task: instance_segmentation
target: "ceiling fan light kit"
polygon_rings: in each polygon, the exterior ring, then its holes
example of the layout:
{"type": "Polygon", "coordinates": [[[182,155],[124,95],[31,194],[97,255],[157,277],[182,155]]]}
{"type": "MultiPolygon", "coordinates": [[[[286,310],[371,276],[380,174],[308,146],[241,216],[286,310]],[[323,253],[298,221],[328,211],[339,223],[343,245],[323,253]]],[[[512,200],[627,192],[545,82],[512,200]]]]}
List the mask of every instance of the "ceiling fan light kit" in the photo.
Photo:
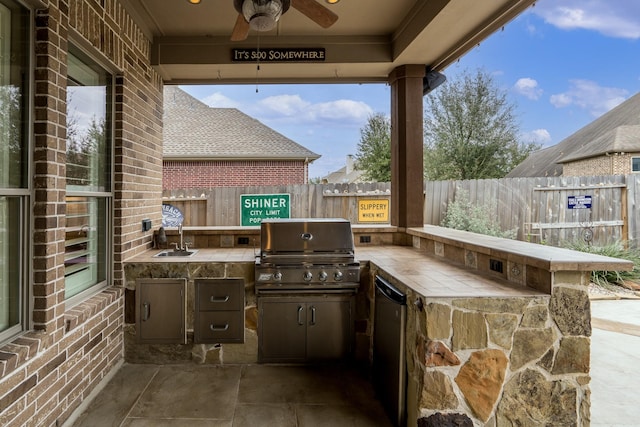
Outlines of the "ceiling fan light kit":
{"type": "MultiPolygon", "coordinates": [[[[261,32],[272,30],[276,25],[278,20],[285,11],[284,6],[281,0],[244,0],[242,7],[242,13],[244,17],[249,24],[251,29],[261,32]]],[[[286,5],[288,9],[288,1],[286,5]]]]}
{"type": "Polygon", "coordinates": [[[315,1],[317,0],[233,0],[234,7],[238,13],[238,17],[234,26],[231,38],[232,41],[239,41],[246,40],[250,29],[260,32],[272,30],[277,24],[280,18],[291,6],[323,28],[327,28],[334,24],[337,20],[338,16],[326,7],[315,1]]]}

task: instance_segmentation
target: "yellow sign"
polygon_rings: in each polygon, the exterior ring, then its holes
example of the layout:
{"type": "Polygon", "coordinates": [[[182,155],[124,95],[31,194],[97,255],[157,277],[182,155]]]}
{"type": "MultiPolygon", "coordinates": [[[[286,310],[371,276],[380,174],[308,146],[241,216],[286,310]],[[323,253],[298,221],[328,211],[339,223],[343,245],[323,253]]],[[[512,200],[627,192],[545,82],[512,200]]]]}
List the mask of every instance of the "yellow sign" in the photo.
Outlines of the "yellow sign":
{"type": "Polygon", "coordinates": [[[358,201],[358,222],[372,222],[389,223],[389,199],[362,199],[358,201]]]}

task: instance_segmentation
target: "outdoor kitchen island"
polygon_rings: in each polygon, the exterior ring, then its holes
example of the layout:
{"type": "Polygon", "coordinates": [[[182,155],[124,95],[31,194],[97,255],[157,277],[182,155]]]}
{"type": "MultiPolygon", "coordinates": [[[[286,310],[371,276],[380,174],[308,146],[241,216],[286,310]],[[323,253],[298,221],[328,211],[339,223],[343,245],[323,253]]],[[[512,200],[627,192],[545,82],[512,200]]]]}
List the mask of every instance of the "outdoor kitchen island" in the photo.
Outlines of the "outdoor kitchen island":
{"type": "MultiPolygon", "coordinates": [[[[428,226],[407,231],[409,245],[356,246],[356,256],[361,266],[360,286],[356,295],[355,358],[358,363],[368,364],[372,349],[373,315],[373,278],[378,274],[407,294],[406,348],[407,386],[407,425],[416,425],[419,418],[429,419],[430,425],[465,420],[473,425],[546,425],[587,425],[589,420],[590,306],[588,296],[589,272],[594,269],[625,270],[633,266],[624,261],[525,243],[428,226]]],[[[194,257],[186,259],[157,259],[152,251],[129,260],[126,269],[128,319],[133,319],[131,299],[135,298],[136,278],[186,278],[187,288],[187,331],[193,324],[193,282],[195,278],[243,278],[245,295],[244,342],[231,344],[194,344],[190,335],[184,344],[139,344],[136,339],[135,322],[128,320],[125,330],[125,359],[130,362],[174,363],[192,361],[199,363],[257,363],[257,318],[253,271],[255,253],[249,248],[201,248],[194,257]]],[[[379,231],[398,235],[398,231],[390,227],[379,231]]],[[[186,229],[185,234],[198,232],[194,229],[186,229]]],[[[371,242],[382,241],[372,234],[371,242]]]]}

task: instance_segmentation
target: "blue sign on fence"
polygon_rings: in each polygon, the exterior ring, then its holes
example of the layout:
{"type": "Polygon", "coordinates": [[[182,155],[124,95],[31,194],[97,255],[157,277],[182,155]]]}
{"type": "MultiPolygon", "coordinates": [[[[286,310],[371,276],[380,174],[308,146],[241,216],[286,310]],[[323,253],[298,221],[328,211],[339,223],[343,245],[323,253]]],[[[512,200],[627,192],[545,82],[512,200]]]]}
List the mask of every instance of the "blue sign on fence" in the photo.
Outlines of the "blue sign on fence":
{"type": "Polygon", "coordinates": [[[568,206],[567,204],[568,209],[590,209],[592,206],[592,196],[585,195],[587,196],[568,196],[568,206]]]}

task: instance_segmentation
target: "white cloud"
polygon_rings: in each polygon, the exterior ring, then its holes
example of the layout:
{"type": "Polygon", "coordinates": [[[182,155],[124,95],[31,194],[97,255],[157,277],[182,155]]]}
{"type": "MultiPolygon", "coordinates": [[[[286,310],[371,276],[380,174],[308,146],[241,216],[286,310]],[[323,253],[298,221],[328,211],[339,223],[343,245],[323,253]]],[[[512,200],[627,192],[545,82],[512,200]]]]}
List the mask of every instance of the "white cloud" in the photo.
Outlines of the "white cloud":
{"type": "Polygon", "coordinates": [[[524,96],[530,99],[535,100],[539,99],[543,92],[543,90],[538,87],[538,83],[536,80],[526,77],[528,78],[521,78],[516,82],[514,86],[514,90],[519,94],[524,96]]]}
{"type": "Polygon", "coordinates": [[[340,120],[346,120],[352,122],[361,122],[367,119],[374,112],[365,102],[343,99],[333,101],[315,104],[309,110],[310,117],[316,120],[331,120],[335,119],[340,120]]]}
{"type": "Polygon", "coordinates": [[[640,39],[640,1],[634,0],[539,0],[532,9],[533,13],[542,17],[548,23],[565,30],[584,29],[596,31],[611,37],[634,39],[640,39]]]}
{"type": "Polygon", "coordinates": [[[233,100],[218,92],[216,92],[200,100],[211,107],[218,108],[239,108],[241,104],[233,100]]]}
{"type": "Polygon", "coordinates": [[[361,124],[373,113],[373,109],[363,102],[345,99],[341,99],[327,102],[313,103],[305,100],[298,95],[278,95],[265,98],[255,105],[248,108],[247,113],[260,120],[295,121],[300,124],[318,123],[330,121],[337,124],[361,124]]]}
{"type": "Polygon", "coordinates": [[[552,141],[551,135],[548,130],[544,129],[537,129],[532,131],[524,133],[522,137],[525,141],[540,144],[543,146],[545,146],[552,141]]]}
{"type": "Polygon", "coordinates": [[[283,95],[270,96],[261,100],[257,103],[256,115],[257,114],[272,116],[297,116],[302,112],[309,108],[310,104],[309,102],[305,101],[298,95],[288,95],[283,95]]]}
{"type": "Polygon", "coordinates": [[[624,101],[629,92],[625,89],[599,86],[597,83],[589,80],[575,79],[570,81],[570,88],[566,92],[552,95],[550,99],[551,104],[558,108],[567,107],[573,105],[588,111],[595,117],[599,116],[610,110],[624,101]]]}

